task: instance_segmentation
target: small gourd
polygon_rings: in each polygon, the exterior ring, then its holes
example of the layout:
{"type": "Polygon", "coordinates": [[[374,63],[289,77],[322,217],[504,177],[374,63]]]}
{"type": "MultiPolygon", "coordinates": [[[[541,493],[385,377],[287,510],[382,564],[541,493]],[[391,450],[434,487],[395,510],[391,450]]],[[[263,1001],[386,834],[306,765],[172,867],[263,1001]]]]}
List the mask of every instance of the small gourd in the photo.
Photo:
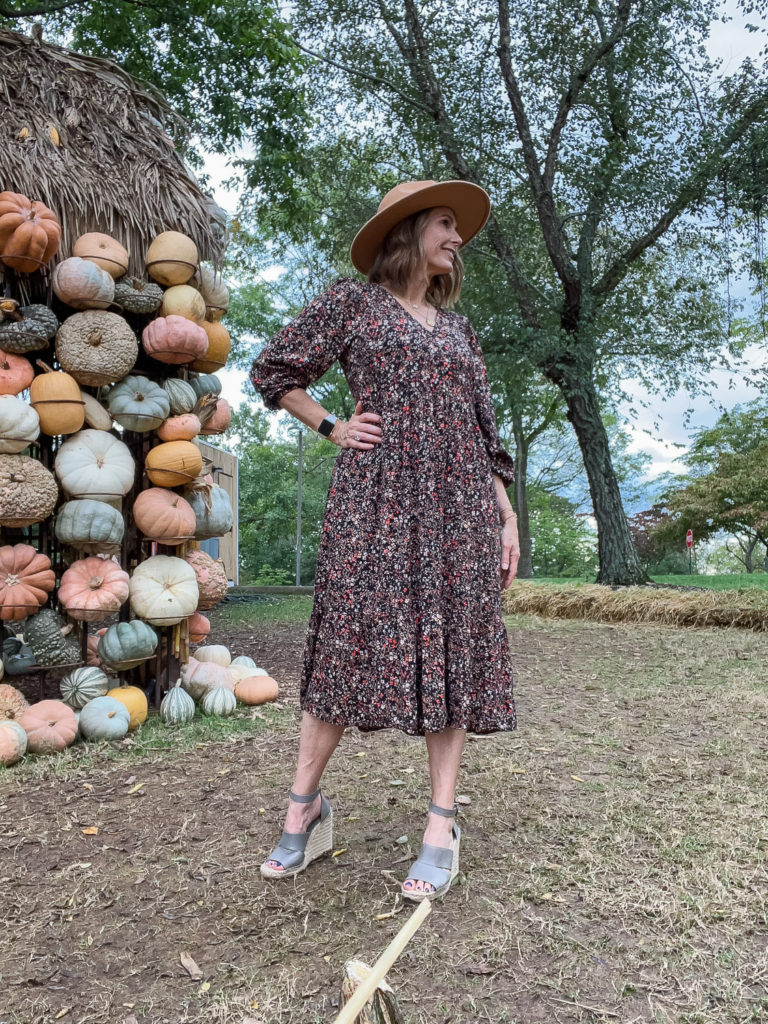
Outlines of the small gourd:
{"type": "Polygon", "coordinates": [[[197,397],[201,398],[206,395],[220,395],[222,390],[222,382],[216,374],[210,373],[204,373],[190,378],[189,382],[197,397]]]}
{"type": "Polygon", "coordinates": [[[146,378],[128,375],[111,389],[107,398],[108,409],[113,418],[126,429],[141,433],[156,430],[170,414],[170,404],[166,392],[156,383],[146,378]]]}
{"type": "Polygon", "coordinates": [[[207,435],[224,433],[229,427],[231,420],[232,413],[231,408],[226,400],[219,398],[213,411],[206,419],[201,428],[201,433],[207,435]]]}
{"type": "Polygon", "coordinates": [[[0,395],[17,395],[29,387],[34,377],[34,369],[28,360],[11,352],[0,345],[0,395]]]}
{"type": "Polygon", "coordinates": [[[267,674],[263,669],[258,668],[255,662],[251,657],[243,655],[239,655],[232,660],[231,664],[234,665],[241,666],[252,669],[250,675],[267,674]]]}
{"type": "Polygon", "coordinates": [[[3,660],[4,668],[8,676],[14,676],[23,675],[36,666],[37,662],[33,651],[27,644],[23,644],[18,641],[14,641],[14,647],[6,646],[7,641],[3,643],[3,660]]]}
{"type": "Polygon", "coordinates": [[[232,529],[234,517],[231,501],[228,493],[221,487],[214,485],[205,489],[196,489],[187,495],[187,499],[195,515],[196,521],[195,538],[199,540],[215,537],[222,537],[232,529]]]}
{"type": "Polygon", "coordinates": [[[16,454],[22,451],[38,438],[40,431],[40,426],[38,414],[29,404],[14,396],[0,395],[0,454],[16,454]]]}
{"type": "Polygon", "coordinates": [[[105,672],[97,667],[80,667],[65,675],[60,681],[60,688],[63,701],[75,710],[80,710],[88,703],[97,697],[104,696],[110,688],[110,682],[105,672]]]}
{"type": "Polygon", "coordinates": [[[189,285],[183,284],[168,288],[163,297],[160,308],[160,316],[167,317],[173,315],[182,317],[199,324],[204,319],[206,309],[204,300],[198,291],[189,285]]]}
{"type": "Polygon", "coordinates": [[[195,702],[182,687],[179,680],[164,696],[160,706],[160,715],[163,722],[169,725],[181,725],[193,720],[195,712],[195,702]]]}
{"type": "Polygon", "coordinates": [[[237,699],[231,689],[223,686],[220,686],[209,689],[203,696],[201,702],[201,707],[204,714],[211,716],[217,716],[224,717],[233,714],[236,709],[237,703],[237,699]]]}
{"type": "Polygon", "coordinates": [[[171,378],[164,381],[162,385],[168,396],[170,405],[170,415],[175,416],[191,412],[194,407],[198,397],[193,388],[188,382],[175,378],[171,378]]]}
{"type": "Polygon", "coordinates": [[[277,682],[271,677],[264,674],[243,679],[235,683],[234,691],[237,699],[248,705],[258,705],[277,699],[279,690],[277,682]]]}
{"type": "Polygon", "coordinates": [[[203,642],[210,633],[211,625],[209,619],[201,613],[196,611],[187,619],[188,627],[189,641],[195,644],[203,642]]]}
{"type": "Polygon", "coordinates": [[[158,285],[152,282],[146,282],[134,277],[128,276],[122,278],[115,283],[114,302],[130,313],[146,315],[156,311],[162,302],[163,291],[158,285]]]}
{"type": "Polygon", "coordinates": [[[96,697],[85,705],[80,713],[79,722],[79,732],[85,739],[104,740],[115,740],[124,738],[129,730],[130,720],[130,713],[124,704],[110,696],[106,695],[96,697]]]}
{"type": "Polygon", "coordinates": [[[196,278],[197,285],[206,305],[206,320],[211,321],[220,321],[226,312],[229,304],[229,289],[223,281],[222,276],[209,264],[203,263],[199,266],[196,278]]]}
{"type": "Polygon", "coordinates": [[[91,395],[82,390],[81,395],[84,404],[84,415],[85,425],[95,429],[109,431],[112,426],[112,419],[109,413],[99,401],[91,395]]]}

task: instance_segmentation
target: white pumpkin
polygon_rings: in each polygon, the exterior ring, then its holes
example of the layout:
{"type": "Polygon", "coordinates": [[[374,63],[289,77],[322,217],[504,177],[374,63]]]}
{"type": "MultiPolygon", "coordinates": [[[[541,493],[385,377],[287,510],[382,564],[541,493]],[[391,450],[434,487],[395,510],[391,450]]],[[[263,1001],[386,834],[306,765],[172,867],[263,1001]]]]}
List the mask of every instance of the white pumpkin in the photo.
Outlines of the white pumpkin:
{"type": "Polygon", "coordinates": [[[79,257],[74,256],[64,260],[55,267],[52,278],[53,291],[62,302],[76,309],[82,310],[93,309],[107,309],[114,299],[114,280],[110,274],[95,264],[79,257]]]}
{"type": "Polygon", "coordinates": [[[84,391],[81,391],[82,399],[84,403],[84,411],[85,423],[90,427],[95,429],[107,431],[111,429],[113,421],[109,412],[96,398],[84,391]]]}
{"type": "Polygon", "coordinates": [[[250,669],[249,675],[266,674],[265,670],[258,668],[254,660],[248,656],[241,655],[236,657],[232,660],[231,665],[238,666],[242,666],[250,669]]]}
{"type": "Polygon", "coordinates": [[[62,444],[56,456],[54,467],[62,488],[69,497],[88,498],[107,501],[120,498],[132,488],[135,474],[135,463],[128,447],[111,433],[102,430],[84,429],[73,435],[62,444]]]}
{"type": "Polygon", "coordinates": [[[3,395],[0,398],[0,454],[16,454],[24,450],[32,441],[36,440],[40,432],[40,424],[38,414],[30,404],[15,396],[3,395]]]}
{"type": "Polygon", "coordinates": [[[229,651],[224,645],[205,645],[196,649],[194,657],[197,661],[207,663],[215,663],[225,667],[229,666],[232,659],[229,651]]]}
{"type": "Polygon", "coordinates": [[[190,615],[196,610],[199,599],[199,592],[195,572],[183,559],[164,555],[159,555],[148,558],[137,566],[130,580],[130,599],[132,609],[136,616],[149,623],[159,625],[174,625],[190,615]]]}
{"type": "Polygon", "coordinates": [[[246,666],[230,664],[227,668],[235,684],[242,679],[251,677],[254,674],[252,669],[246,666]]]}
{"type": "Polygon", "coordinates": [[[232,690],[223,686],[216,686],[208,689],[201,699],[201,709],[205,715],[226,717],[234,713],[237,705],[237,698],[232,690]]]}
{"type": "Polygon", "coordinates": [[[227,668],[212,662],[208,663],[202,663],[191,657],[187,665],[182,666],[181,673],[181,686],[196,700],[200,700],[208,690],[219,686],[223,686],[234,691],[234,682],[227,668]]]}

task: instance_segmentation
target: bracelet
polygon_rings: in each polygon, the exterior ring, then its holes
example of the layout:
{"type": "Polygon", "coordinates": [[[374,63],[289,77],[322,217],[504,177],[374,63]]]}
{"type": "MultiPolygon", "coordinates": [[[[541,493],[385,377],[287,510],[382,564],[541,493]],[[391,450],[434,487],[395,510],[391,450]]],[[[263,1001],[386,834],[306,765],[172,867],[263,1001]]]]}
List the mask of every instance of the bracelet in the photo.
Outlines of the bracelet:
{"type": "Polygon", "coordinates": [[[511,508],[505,509],[500,511],[500,521],[502,525],[511,520],[516,520],[516,515],[515,510],[511,508]]]}

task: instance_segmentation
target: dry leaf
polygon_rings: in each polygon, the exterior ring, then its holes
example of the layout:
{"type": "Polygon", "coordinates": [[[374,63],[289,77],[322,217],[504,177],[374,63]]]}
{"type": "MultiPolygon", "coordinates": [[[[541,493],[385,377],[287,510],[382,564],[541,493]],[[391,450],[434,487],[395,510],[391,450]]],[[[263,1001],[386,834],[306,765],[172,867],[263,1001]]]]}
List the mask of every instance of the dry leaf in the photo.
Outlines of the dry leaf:
{"type": "Polygon", "coordinates": [[[526,770],[523,768],[518,767],[514,767],[510,769],[510,773],[513,774],[524,774],[526,770]]]}
{"type": "Polygon", "coordinates": [[[60,135],[56,127],[51,124],[48,128],[49,137],[53,144],[58,147],[60,144],[60,135]]]}
{"type": "Polygon", "coordinates": [[[469,806],[471,803],[471,798],[467,795],[460,794],[455,797],[455,803],[461,806],[469,806]]]}
{"type": "Polygon", "coordinates": [[[92,784],[88,783],[83,783],[83,788],[91,792],[94,788],[92,784]]]}
{"type": "Polygon", "coordinates": [[[67,1007],[61,1010],[57,1013],[55,1018],[56,1020],[60,1019],[69,1013],[71,1008],[67,1007]]]}
{"type": "Polygon", "coordinates": [[[26,127],[22,127],[17,136],[17,139],[21,141],[29,137],[30,136],[30,132],[29,128],[25,126],[26,127]]]}
{"type": "Polygon", "coordinates": [[[338,850],[337,850],[332,853],[332,858],[338,857],[339,856],[347,852],[347,848],[342,848],[338,850]]]}
{"type": "Polygon", "coordinates": [[[180,954],[180,962],[191,979],[197,981],[201,980],[203,977],[203,972],[192,958],[185,951],[180,954]]]}
{"type": "Polygon", "coordinates": [[[211,986],[210,982],[205,981],[199,986],[198,993],[202,994],[208,991],[211,986]]]}
{"type": "Polygon", "coordinates": [[[583,783],[584,779],[577,775],[571,775],[570,778],[574,781],[578,782],[579,783],[583,783]]]}
{"type": "Polygon", "coordinates": [[[144,782],[139,782],[132,786],[128,791],[128,795],[138,792],[144,786],[144,782]]]}
{"type": "Polygon", "coordinates": [[[90,836],[94,836],[99,834],[99,830],[97,826],[92,826],[81,829],[82,834],[90,836]]]}

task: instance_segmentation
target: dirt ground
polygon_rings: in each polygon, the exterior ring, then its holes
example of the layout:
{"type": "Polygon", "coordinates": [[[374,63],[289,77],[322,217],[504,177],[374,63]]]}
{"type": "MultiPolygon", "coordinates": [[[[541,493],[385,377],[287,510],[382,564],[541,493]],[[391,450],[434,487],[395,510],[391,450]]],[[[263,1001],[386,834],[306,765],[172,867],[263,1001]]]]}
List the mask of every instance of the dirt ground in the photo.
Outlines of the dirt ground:
{"type": "MultiPolygon", "coordinates": [[[[747,633],[545,622],[510,619],[520,727],[515,735],[469,739],[461,778],[462,874],[450,894],[433,912],[389,975],[409,1024],[630,1022],[701,1023],[768,1021],[766,854],[768,847],[768,637],[747,633]]],[[[251,730],[180,752],[170,748],[88,766],[74,761],[0,773],[0,881],[4,922],[0,937],[0,1024],[181,1024],[317,1024],[334,1020],[343,963],[355,955],[371,963],[407,918],[397,890],[420,841],[427,795],[423,742],[396,734],[348,732],[324,782],[335,809],[335,853],[292,882],[267,883],[257,867],[278,836],[296,737],[296,688],[304,625],[281,622],[230,626],[215,635],[269,667],[283,687],[283,710],[254,720],[251,730]],[[181,962],[182,953],[200,969],[193,979],[181,962]]]]}

